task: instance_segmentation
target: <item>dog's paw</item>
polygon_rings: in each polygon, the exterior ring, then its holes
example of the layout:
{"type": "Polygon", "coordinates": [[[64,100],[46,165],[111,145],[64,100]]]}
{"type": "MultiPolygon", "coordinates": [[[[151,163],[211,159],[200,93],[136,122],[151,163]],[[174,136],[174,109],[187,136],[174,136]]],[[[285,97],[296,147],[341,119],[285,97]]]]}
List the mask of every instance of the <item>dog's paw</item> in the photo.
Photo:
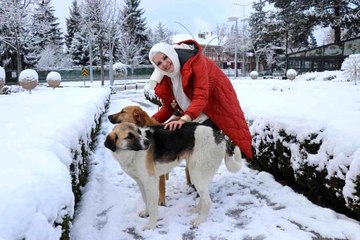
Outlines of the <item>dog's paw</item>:
{"type": "Polygon", "coordinates": [[[144,210],[142,211],[141,211],[138,213],[139,217],[144,218],[145,218],[149,217],[149,213],[145,210],[144,210]]]}
{"type": "Polygon", "coordinates": [[[196,226],[197,226],[203,222],[203,220],[198,217],[196,218],[191,221],[191,225],[196,226]]]}
{"type": "Polygon", "coordinates": [[[161,206],[166,206],[165,200],[161,201],[163,200],[159,200],[158,205],[161,206]]]}

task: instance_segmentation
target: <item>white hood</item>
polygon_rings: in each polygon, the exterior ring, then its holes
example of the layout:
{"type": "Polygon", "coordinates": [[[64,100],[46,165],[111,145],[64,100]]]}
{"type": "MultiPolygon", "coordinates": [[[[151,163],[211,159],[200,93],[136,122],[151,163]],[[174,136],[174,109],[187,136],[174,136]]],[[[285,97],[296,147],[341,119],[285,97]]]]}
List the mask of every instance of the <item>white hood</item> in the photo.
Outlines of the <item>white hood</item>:
{"type": "Polygon", "coordinates": [[[149,59],[152,64],[156,70],[157,70],[162,74],[170,77],[170,78],[174,77],[179,74],[180,70],[180,62],[177,54],[173,46],[169,44],[162,42],[154,45],[150,50],[149,55],[149,59]],[[159,52],[160,52],[164,54],[169,57],[172,62],[174,67],[174,71],[170,73],[167,72],[162,70],[154,63],[152,59],[154,55],[159,52]]]}

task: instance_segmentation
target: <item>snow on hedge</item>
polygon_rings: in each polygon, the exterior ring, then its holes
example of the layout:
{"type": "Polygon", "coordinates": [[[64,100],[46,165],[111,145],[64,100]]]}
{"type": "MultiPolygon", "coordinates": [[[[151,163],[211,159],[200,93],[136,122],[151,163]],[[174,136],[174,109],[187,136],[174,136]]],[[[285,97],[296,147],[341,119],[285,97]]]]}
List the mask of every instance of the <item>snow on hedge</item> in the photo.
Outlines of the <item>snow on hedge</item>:
{"type": "MultiPolygon", "coordinates": [[[[360,171],[360,129],[359,125],[360,113],[359,103],[360,99],[360,86],[355,86],[344,78],[341,71],[330,71],[323,73],[309,73],[298,76],[295,81],[273,80],[245,81],[233,81],[242,107],[248,118],[259,122],[252,125],[252,133],[266,134],[264,130],[266,125],[285,130],[299,139],[305,139],[310,133],[320,133],[315,141],[323,141],[317,155],[309,155],[306,161],[313,166],[317,166],[319,170],[326,169],[329,177],[336,176],[346,181],[342,193],[344,198],[358,199],[354,194],[356,190],[354,182],[360,171]],[[326,155],[334,156],[331,161],[327,161],[326,155]]],[[[295,172],[304,160],[295,146],[288,146],[291,150],[292,166],[295,172]]]]}
{"type": "Polygon", "coordinates": [[[74,210],[74,199],[69,168],[72,161],[71,149],[79,149],[79,139],[87,138],[94,124],[94,119],[104,111],[104,104],[109,95],[109,88],[67,88],[55,90],[39,87],[30,95],[25,92],[2,96],[0,100],[0,115],[1,135],[0,142],[1,150],[0,165],[0,239],[59,239],[61,235],[61,228],[55,224],[60,222],[65,215],[72,217],[74,210]]]}

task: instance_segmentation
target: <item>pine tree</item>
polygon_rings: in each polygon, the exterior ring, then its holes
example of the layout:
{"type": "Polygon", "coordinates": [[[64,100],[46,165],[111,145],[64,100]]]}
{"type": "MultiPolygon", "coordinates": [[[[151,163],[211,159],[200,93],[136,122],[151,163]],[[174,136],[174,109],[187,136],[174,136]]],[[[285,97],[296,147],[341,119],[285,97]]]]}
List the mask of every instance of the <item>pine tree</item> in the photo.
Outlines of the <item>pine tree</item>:
{"type": "Polygon", "coordinates": [[[54,7],[50,5],[52,0],[41,0],[35,9],[33,16],[33,30],[32,28],[34,38],[34,42],[38,44],[42,48],[51,43],[57,46],[61,47],[63,44],[63,39],[61,30],[59,26],[60,23],[57,17],[55,17],[54,12],[55,12],[54,7]]]}
{"type": "Polygon", "coordinates": [[[0,6],[1,13],[0,14],[0,35],[1,43],[5,49],[6,54],[2,60],[8,65],[9,69],[16,69],[18,74],[22,71],[24,62],[24,47],[31,38],[30,29],[31,29],[30,10],[32,6],[32,1],[30,0],[19,1],[7,0],[2,0],[0,6]]]}
{"type": "Polygon", "coordinates": [[[85,30],[80,32],[76,32],[74,36],[73,37],[71,45],[69,49],[69,53],[72,60],[72,63],[76,66],[88,66],[90,63],[90,55],[89,50],[90,50],[89,46],[90,42],[91,42],[92,46],[93,61],[92,64],[95,65],[99,63],[99,58],[98,47],[95,42],[95,41],[89,41],[89,37],[87,33],[85,33],[85,30]]]}
{"type": "Polygon", "coordinates": [[[310,45],[312,42],[313,36],[311,36],[312,31],[316,26],[327,27],[331,27],[334,31],[334,41],[339,42],[343,39],[354,37],[359,35],[360,31],[360,27],[359,23],[360,15],[358,14],[360,9],[360,4],[359,0],[330,0],[326,1],[310,0],[289,1],[281,0],[267,0],[268,3],[273,4],[278,11],[279,21],[283,21],[283,23],[288,25],[290,30],[299,29],[297,34],[293,33],[289,38],[292,43],[300,43],[306,39],[310,45]]]}
{"type": "MultiPolygon", "coordinates": [[[[54,14],[55,10],[51,5],[51,0],[42,0],[36,5],[33,16],[32,39],[31,43],[28,44],[25,49],[27,54],[25,58],[25,62],[30,66],[33,66],[37,63],[41,56],[43,51],[46,52],[53,52],[56,56],[53,58],[56,59],[61,60],[63,53],[62,51],[63,41],[62,33],[60,28],[58,18],[54,14]]],[[[58,63],[54,63],[55,66],[58,63]]]]}
{"type": "Polygon", "coordinates": [[[81,15],[80,10],[78,5],[77,0],[73,0],[72,4],[70,8],[70,14],[69,18],[66,18],[66,22],[67,32],[65,35],[65,43],[68,50],[71,48],[72,43],[75,33],[79,33],[81,29],[81,15]]]}
{"type": "Polygon", "coordinates": [[[156,25],[151,41],[151,45],[153,45],[160,42],[164,42],[171,43],[171,35],[173,35],[173,31],[172,33],[169,29],[167,29],[165,25],[160,22],[156,25]]]}
{"type": "Polygon", "coordinates": [[[264,8],[266,4],[266,0],[259,0],[253,4],[254,13],[252,14],[250,19],[249,24],[251,28],[251,35],[252,47],[254,52],[256,63],[256,71],[259,71],[259,64],[261,63],[266,66],[266,52],[270,52],[273,47],[273,41],[278,37],[273,35],[273,30],[276,30],[273,25],[274,25],[273,19],[270,11],[265,11],[264,8]]]}
{"type": "MultiPolygon", "coordinates": [[[[133,46],[137,49],[140,49],[140,51],[134,51],[128,47],[128,54],[125,54],[126,55],[131,58],[135,58],[139,60],[138,64],[148,63],[147,54],[150,48],[150,42],[146,33],[146,26],[145,19],[141,17],[144,13],[144,9],[139,9],[140,0],[125,0],[125,5],[121,12],[121,21],[122,23],[121,27],[122,37],[121,35],[122,42],[131,42],[133,46]],[[133,55],[131,55],[136,53],[141,57],[133,55]],[[131,37],[133,39],[127,39],[131,37]]],[[[124,50],[127,46],[123,46],[122,49],[124,50]]],[[[132,65],[136,64],[138,63],[133,62],[132,65]]],[[[123,50],[121,54],[124,55],[123,50]]]]}

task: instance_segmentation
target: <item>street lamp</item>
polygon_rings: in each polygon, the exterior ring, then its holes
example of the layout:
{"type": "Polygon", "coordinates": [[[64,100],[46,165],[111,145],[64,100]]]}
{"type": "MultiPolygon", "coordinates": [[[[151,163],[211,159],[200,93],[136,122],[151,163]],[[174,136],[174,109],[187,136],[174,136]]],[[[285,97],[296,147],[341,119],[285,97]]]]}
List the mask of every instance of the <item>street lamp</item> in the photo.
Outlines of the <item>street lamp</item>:
{"type": "Polygon", "coordinates": [[[245,60],[246,58],[245,54],[246,56],[246,50],[247,50],[246,48],[245,35],[244,31],[245,33],[245,26],[243,22],[249,20],[249,18],[244,17],[240,20],[242,23],[242,46],[243,50],[242,55],[242,73],[243,77],[246,77],[245,60]]]}
{"type": "Polygon", "coordinates": [[[176,21],[174,22],[176,23],[183,27],[191,36],[195,41],[195,39],[193,35],[189,29],[184,25],[180,22],[176,21]]]}
{"type": "Polygon", "coordinates": [[[205,53],[207,48],[211,42],[217,38],[219,38],[219,36],[215,36],[209,41],[208,42],[205,46],[203,50],[203,53],[205,53]]]}
{"type": "Polygon", "coordinates": [[[235,75],[236,79],[238,77],[237,64],[237,47],[238,31],[238,17],[228,17],[228,21],[234,21],[235,23],[235,61],[234,59],[235,63],[235,75]]]}
{"type": "MultiPolygon", "coordinates": [[[[246,48],[245,49],[245,44],[243,41],[242,48],[243,46],[242,61],[242,74],[244,78],[246,76],[245,65],[245,61],[246,57],[245,56],[246,52],[245,54],[246,48]]],[[[241,21],[244,21],[250,19],[245,17],[245,8],[250,5],[254,3],[243,4],[235,3],[234,4],[234,5],[241,6],[243,9],[242,17],[241,21]]],[[[244,27],[243,29],[243,34],[242,36],[244,42],[244,27]]]]}
{"type": "Polygon", "coordinates": [[[241,6],[243,9],[243,17],[245,17],[245,10],[246,6],[248,6],[254,3],[243,4],[235,3],[234,4],[234,5],[241,6]]]}

